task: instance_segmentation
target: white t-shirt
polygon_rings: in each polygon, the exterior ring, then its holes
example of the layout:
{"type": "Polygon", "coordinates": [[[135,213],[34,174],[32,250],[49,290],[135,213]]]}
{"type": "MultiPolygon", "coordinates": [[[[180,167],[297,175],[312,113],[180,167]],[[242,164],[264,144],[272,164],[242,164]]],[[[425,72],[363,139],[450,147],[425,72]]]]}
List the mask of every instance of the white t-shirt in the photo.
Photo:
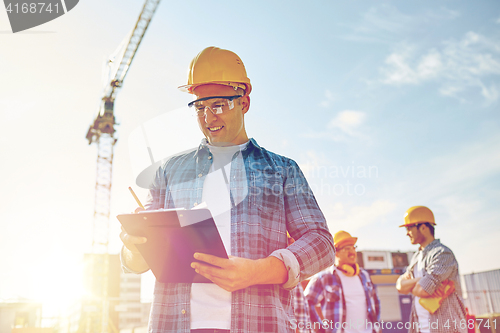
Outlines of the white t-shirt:
{"type": "MultiPolygon", "coordinates": [[[[248,142],[242,145],[223,147],[209,146],[213,161],[209,174],[205,178],[202,196],[202,200],[206,203],[211,212],[228,255],[231,255],[231,211],[230,188],[229,182],[230,178],[231,162],[232,158],[236,152],[245,148],[248,142]]],[[[221,288],[213,283],[194,283],[191,289],[191,329],[210,328],[229,330],[231,325],[231,293],[221,288]]]]}
{"type": "Polygon", "coordinates": [[[337,270],[339,278],[340,278],[346,304],[346,326],[345,333],[371,333],[372,329],[366,325],[368,317],[367,314],[367,308],[365,292],[359,276],[346,276],[341,270],[337,270]]]}
{"type": "MultiPolygon", "coordinates": [[[[430,333],[429,323],[430,317],[430,313],[424,308],[420,305],[419,301],[420,297],[414,296],[415,307],[416,313],[419,321],[420,327],[420,333],[430,333]]],[[[417,262],[413,269],[413,273],[415,278],[422,277],[425,269],[423,261],[423,251],[420,251],[417,256],[417,262]]]]}

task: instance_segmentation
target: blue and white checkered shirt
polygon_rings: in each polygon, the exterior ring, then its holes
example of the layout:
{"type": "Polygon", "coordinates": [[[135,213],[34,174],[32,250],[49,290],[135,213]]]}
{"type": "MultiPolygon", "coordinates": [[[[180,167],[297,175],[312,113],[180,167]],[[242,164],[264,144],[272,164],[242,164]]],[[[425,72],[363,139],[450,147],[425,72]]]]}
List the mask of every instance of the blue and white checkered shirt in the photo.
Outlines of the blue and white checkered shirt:
{"type": "Polygon", "coordinates": [[[292,291],[293,303],[295,317],[295,321],[296,320],[292,326],[295,327],[296,325],[296,333],[311,333],[315,332],[311,329],[312,325],[308,303],[304,295],[304,290],[300,282],[292,291]]]}
{"type": "MultiPolygon", "coordinates": [[[[432,295],[444,280],[448,279],[454,282],[455,286],[455,291],[445,299],[437,311],[429,317],[431,333],[441,333],[456,332],[467,333],[466,312],[462,299],[460,282],[458,264],[452,251],[447,247],[440,243],[440,239],[435,239],[422,250],[417,251],[413,256],[407,271],[413,279],[413,269],[419,259],[419,253],[422,252],[422,261],[421,266],[425,268],[423,276],[418,282],[423,289],[428,293],[432,295]]],[[[411,325],[408,333],[417,333],[419,328],[414,324],[418,323],[418,319],[415,308],[415,302],[413,302],[410,319],[411,325]]]]}
{"type": "MultiPolygon", "coordinates": [[[[336,266],[332,266],[316,275],[311,279],[306,288],[305,292],[305,297],[310,306],[311,319],[315,322],[318,323],[316,327],[323,327],[325,332],[343,332],[346,326],[346,311],[347,311],[344,291],[340,277],[338,275],[336,266]],[[322,322],[314,308],[318,303],[321,307],[324,318],[328,323],[327,325],[321,324],[322,322]]],[[[380,328],[380,301],[376,293],[375,288],[367,271],[360,268],[359,278],[364,290],[367,309],[367,318],[372,324],[373,332],[378,332],[377,328],[380,328]]]]}
{"type": "MultiPolygon", "coordinates": [[[[258,332],[292,332],[290,321],[293,317],[292,299],[290,291],[298,282],[311,276],[332,264],[334,260],[333,239],[329,231],[324,217],[301,170],[293,160],[267,151],[251,139],[246,148],[235,153],[232,160],[230,176],[231,220],[231,255],[251,259],[257,259],[274,256],[282,260],[289,271],[289,280],[283,285],[255,285],[232,293],[231,333],[258,332]],[[287,231],[297,242],[287,247],[287,231]]],[[[165,208],[192,208],[202,201],[203,183],[213,161],[204,139],[201,145],[191,152],[171,158],[159,168],[154,179],[146,208],[150,210],[165,208]]],[[[177,283],[161,283],[156,281],[149,326],[149,333],[188,333],[190,329],[190,296],[191,284],[177,283]]]]}

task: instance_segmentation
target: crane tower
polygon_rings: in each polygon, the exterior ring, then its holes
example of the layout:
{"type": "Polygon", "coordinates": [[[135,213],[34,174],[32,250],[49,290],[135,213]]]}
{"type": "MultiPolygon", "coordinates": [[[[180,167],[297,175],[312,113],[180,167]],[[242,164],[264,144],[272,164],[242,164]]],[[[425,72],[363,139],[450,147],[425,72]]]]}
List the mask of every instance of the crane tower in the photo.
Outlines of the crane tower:
{"type": "Polygon", "coordinates": [[[106,67],[107,75],[99,109],[87,132],[86,138],[90,144],[95,143],[97,147],[97,158],[94,211],[92,235],[92,262],[86,266],[90,268],[90,285],[94,292],[93,297],[97,306],[100,310],[94,312],[94,316],[88,316],[80,327],[85,326],[82,332],[95,332],[108,333],[110,328],[109,317],[108,272],[109,266],[108,247],[110,210],[114,146],[117,140],[115,136],[116,131],[115,127],[114,102],[119,89],[122,85],[126,75],[158,5],[161,0],[146,0],[133,30],[121,46],[109,60],[106,67]]]}

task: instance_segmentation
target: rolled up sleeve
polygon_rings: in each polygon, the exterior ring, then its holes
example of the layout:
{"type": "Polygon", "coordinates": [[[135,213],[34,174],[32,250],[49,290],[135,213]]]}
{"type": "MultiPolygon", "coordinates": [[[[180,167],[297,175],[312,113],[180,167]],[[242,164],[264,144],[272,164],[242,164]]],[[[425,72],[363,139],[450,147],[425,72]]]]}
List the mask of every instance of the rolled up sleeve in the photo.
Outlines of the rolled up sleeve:
{"type": "Polygon", "coordinates": [[[431,263],[427,267],[422,278],[418,282],[423,289],[428,293],[432,295],[436,289],[440,286],[443,281],[449,278],[452,274],[457,265],[453,253],[446,251],[440,251],[435,254],[432,257],[431,263]]]}
{"type": "Polygon", "coordinates": [[[293,253],[287,249],[280,249],[275,251],[270,255],[280,259],[284,263],[288,273],[288,280],[281,286],[287,290],[292,290],[300,281],[300,265],[297,259],[293,253]]]}
{"type": "MultiPolygon", "coordinates": [[[[298,282],[308,278],[328,267],[334,263],[335,255],[335,251],[333,243],[333,238],[328,228],[326,220],[302,172],[297,164],[291,159],[287,168],[284,195],[287,229],[289,233],[296,241],[287,248],[294,255],[299,266],[298,282]]],[[[289,276],[295,280],[296,271],[288,271],[294,274],[289,276]]],[[[285,286],[294,285],[290,280],[285,286]]]]}

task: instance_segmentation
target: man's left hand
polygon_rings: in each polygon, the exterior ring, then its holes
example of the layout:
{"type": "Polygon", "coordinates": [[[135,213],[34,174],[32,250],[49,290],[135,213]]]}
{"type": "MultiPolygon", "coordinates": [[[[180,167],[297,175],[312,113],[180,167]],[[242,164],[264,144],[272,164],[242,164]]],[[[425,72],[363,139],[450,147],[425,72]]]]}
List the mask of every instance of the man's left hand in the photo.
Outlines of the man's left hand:
{"type": "Polygon", "coordinates": [[[222,258],[211,255],[199,253],[195,253],[194,258],[203,262],[195,262],[191,263],[191,267],[198,273],[207,278],[225,290],[231,292],[242,289],[258,284],[268,284],[272,283],[279,284],[286,282],[287,274],[286,268],[282,261],[274,257],[268,257],[263,259],[253,260],[229,255],[229,259],[222,258]],[[266,277],[276,276],[274,279],[262,279],[266,277]],[[284,278],[283,271],[286,275],[284,278]]]}

